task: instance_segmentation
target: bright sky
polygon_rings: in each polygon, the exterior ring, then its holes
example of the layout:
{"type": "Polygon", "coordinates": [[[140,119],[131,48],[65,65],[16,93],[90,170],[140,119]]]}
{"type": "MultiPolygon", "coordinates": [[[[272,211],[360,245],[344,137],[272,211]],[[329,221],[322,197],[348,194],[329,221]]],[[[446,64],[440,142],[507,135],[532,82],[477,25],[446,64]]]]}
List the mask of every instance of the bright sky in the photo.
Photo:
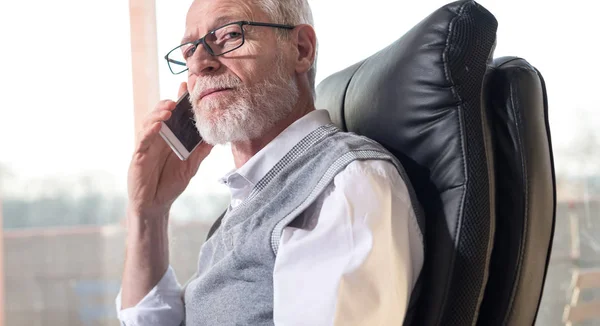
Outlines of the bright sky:
{"type": "MultiPolygon", "coordinates": [[[[94,171],[108,176],[105,187],[124,191],[126,172],[132,150],[133,126],[129,16],[128,1],[31,0],[27,1],[1,1],[0,6],[0,93],[2,97],[0,124],[0,164],[7,165],[20,179],[59,177],[66,179],[94,171]]],[[[600,67],[597,63],[599,26],[592,1],[572,0],[568,3],[539,0],[480,0],[481,4],[493,13],[499,21],[498,42],[495,56],[514,55],[525,58],[542,72],[547,81],[554,146],[559,151],[572,145],[574,135],[587,123],[596,130],[600,126],[598,94],[600,90],[600,67]],[[585,118],[575,119],[577,113],[588,114],[585,118]]],[[[319,46],[317,82],[331,74],[367,57],[397,39],[423,18],[449,1],[435,0],[422,1],[376,0],[363,1],[343,0],[312,0],[319,46]]],[[[160,58],[178,43],[183,33],[185,14],[191,1],[157,0],[158,50],[160,58]]],[[[219,148],[202,168],[190,191],[213,191],[216,186],[215,180],[233,166],[227,148],[219,148]]],[[[184,77],[170,75],[164,60],[159,60],[161,98],[174,98],[179,84],[184,77]]],[[[6,191],[26,191],[22,185],[6,191]]]]}

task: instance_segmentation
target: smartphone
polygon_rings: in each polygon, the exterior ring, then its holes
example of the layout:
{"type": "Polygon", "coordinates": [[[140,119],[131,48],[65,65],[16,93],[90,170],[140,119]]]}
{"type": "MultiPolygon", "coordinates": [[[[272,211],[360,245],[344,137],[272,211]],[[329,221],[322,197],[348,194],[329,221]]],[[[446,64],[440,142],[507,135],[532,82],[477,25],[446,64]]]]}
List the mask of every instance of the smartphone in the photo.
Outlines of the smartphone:
{"type": "Polygon", "coordinates": [[[202,141],[202,138],[198,131],[195,123],[193,109],[189,99],[189,94],[187,91],[177,102],[176,106],[172,113],[171,117],[166,121],[163,121],[160,132],[159,132],[161,136],[179,158],[184,162],[202,141]]]}

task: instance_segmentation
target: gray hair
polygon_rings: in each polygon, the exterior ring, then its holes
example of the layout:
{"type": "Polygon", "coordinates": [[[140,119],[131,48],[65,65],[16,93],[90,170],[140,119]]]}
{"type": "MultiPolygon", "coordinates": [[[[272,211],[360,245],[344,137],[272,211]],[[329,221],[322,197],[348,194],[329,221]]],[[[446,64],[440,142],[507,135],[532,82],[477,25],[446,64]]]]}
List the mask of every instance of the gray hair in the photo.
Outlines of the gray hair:
{"type": "MultiPolygon", "coordinates": [[[[314,24],[312,12],[307,0],[256,0],[256,2],[263,11],[272,19],[274,23],[293,25],[306,24],[314,26],[314,24]]],[[[316,64],[316,57],[308,73],[309,84],[314,97],[315,93],[316,64]]],[[[286,38],[287,32],[279,31],[278,36],[281,38],[286,38]]]]}

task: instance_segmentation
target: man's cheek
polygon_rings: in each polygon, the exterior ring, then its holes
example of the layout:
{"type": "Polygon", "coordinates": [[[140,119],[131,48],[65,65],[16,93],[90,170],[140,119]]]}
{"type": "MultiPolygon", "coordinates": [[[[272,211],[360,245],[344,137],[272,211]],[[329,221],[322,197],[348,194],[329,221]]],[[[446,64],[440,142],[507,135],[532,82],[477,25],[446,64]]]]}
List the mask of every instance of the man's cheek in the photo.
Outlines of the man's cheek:
{"type": "Polygon", "coordinates": [[[188,76],[187,89],[190,94],[193,93],[193,90],[195,86],[197,79],[197,77],[189,75],[188,76]]]}

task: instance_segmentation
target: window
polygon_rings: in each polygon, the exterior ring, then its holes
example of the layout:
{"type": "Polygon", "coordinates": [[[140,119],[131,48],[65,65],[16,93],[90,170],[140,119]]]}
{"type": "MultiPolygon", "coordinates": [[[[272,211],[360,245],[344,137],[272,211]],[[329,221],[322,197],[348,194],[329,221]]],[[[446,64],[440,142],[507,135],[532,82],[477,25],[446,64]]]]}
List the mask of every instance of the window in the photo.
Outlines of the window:
{"type": "Polygon", "coordinates": [[[4,325],[86,325],[116,316],[114,309],[107,309],[118,289],[124,231],[119,225],[124,216],[126,197],[126,174],[133,147],[133,126],[130,43],[128,30],[129,18],[127,2],[85,2],[69,0],[45,1],[27,1],[1,2],[0,7],[2,38],[0,86],[4,101],[0,123],[0,173],[3,227],[4,325]]]}

